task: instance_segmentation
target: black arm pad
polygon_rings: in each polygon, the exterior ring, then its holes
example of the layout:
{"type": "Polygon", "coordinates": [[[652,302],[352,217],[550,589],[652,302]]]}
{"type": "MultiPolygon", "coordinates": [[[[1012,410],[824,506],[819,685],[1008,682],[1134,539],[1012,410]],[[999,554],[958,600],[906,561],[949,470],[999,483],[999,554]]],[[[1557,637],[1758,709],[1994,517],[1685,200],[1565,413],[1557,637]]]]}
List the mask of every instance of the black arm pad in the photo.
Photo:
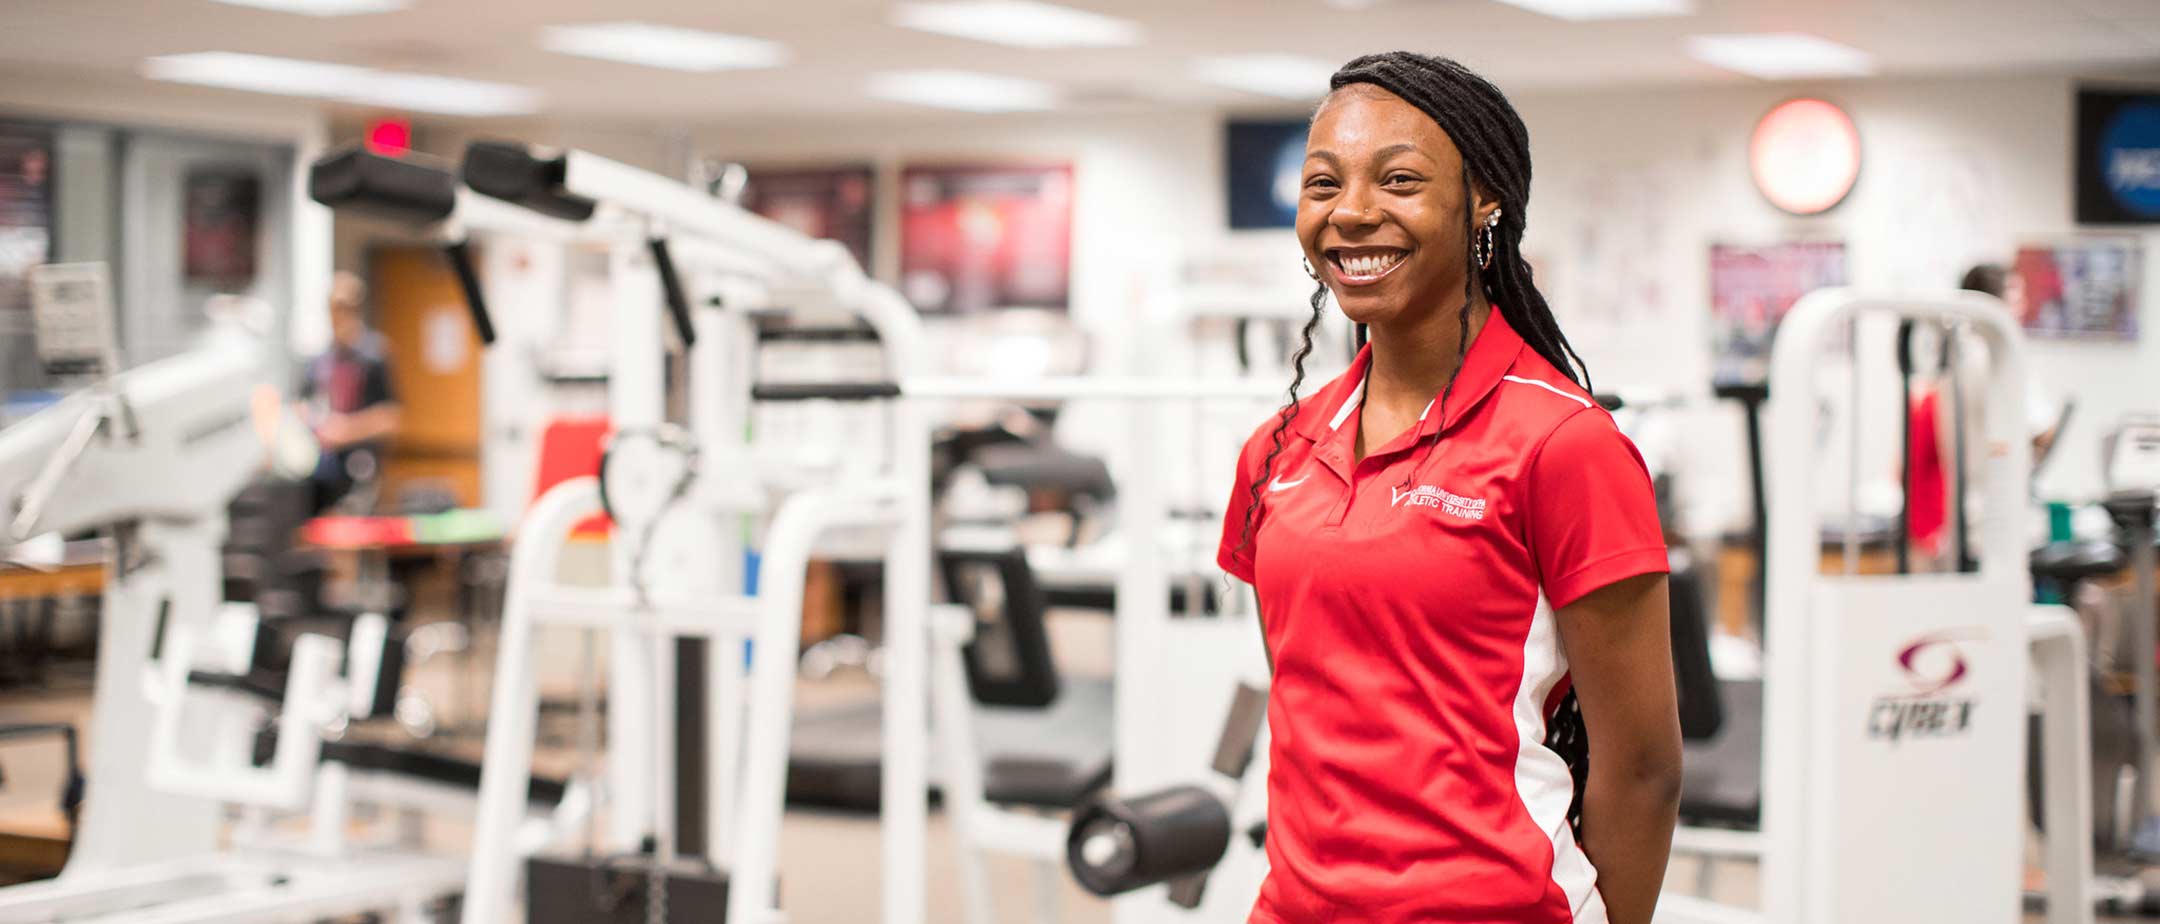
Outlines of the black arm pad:
{"type": "Polygon", "coordinates": [[[321,158],[310,167],[309,196],[324,206],[374,214],[400,221],[423,225],[449,217],[456,203],[456,179],[447,171],[407,160],[377,155],[355,146],[321,158]]]}
{"type": "Polygon", "coordinates": [[[462,176],[466,184],[476,192],[516,204],[555,218],[579,222],[589,219],[596,208],[592,200],[569,194],[562,189],[567,163],[563,157],[543,159],[533,156],[525,145],[511,142],[479,141],[468,145],[462,165],[462,176]]]}

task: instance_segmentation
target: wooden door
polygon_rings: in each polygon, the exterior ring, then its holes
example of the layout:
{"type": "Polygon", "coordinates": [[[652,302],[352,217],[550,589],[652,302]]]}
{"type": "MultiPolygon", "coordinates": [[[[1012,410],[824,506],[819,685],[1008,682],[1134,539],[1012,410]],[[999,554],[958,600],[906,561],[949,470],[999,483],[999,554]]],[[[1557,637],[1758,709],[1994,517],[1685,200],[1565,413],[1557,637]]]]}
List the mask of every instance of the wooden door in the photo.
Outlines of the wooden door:
{"type": "Polygon", "coordinates": [[[371,293],[376,327],[387,342],[394,385],[403,408],[401,423],[385,461],[382,498],[385,511],[393,510],[406,491],[425,485],[449,490],[463,508],[481,505],[481,345],[472,326],[456,276],[439,250],[425,247],[379,247],[371,253],[371,293]]]}

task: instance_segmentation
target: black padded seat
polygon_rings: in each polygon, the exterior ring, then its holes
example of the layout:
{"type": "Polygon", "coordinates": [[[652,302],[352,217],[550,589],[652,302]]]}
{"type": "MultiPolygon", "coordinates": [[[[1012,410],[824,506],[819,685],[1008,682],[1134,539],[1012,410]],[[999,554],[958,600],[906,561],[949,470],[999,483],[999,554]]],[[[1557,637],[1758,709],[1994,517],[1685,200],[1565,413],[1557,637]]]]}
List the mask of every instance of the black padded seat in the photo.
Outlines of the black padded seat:
{"type": "Polygon", "coordinates": [[[1684,742],[1684,775],[1679,816],[1684,825],[1753,828],[1760,824],[1762,773],[1762,683],[1758,680],[1720,680],[1723,720],[1717,734],[1705,740],[1684,742]]]}
{"type": "Polygon", "coordinates": [[[1017,805],[1056,810],[1068,810],[1077,807],[1091,794],[1108,786],[1112,773],[1112,763],[1108,760],[1082,764],[1061,760],[1024,757],[1006,757],[989,761],[984,770],[984,794],[988,802],[1006,805],[1017,805]]]}
{"type": "MultiPolygon", "coordinates": [[[[478,790],[481,778],[480,763],[440,755],[360,742],[325,742],[322,751],[322,760],[341,763],[354,770],[388,773],[445,785],[478,790]]],[[[567,782],[535,775],[531,780],[528,798],[531,803],[548,807],[559,805],[567,790],[567,782]]]]}
{"type": "Polygon", "coordinates": [[[2029,567],[2033,577],[2069,583],[2115,573],[2125,567],[2126,556],[2123,550],[2112,542],[2095,540],[2079,542],[2073,541],[2051,542],[2033,551],[2029,558],[2029,567]]]}

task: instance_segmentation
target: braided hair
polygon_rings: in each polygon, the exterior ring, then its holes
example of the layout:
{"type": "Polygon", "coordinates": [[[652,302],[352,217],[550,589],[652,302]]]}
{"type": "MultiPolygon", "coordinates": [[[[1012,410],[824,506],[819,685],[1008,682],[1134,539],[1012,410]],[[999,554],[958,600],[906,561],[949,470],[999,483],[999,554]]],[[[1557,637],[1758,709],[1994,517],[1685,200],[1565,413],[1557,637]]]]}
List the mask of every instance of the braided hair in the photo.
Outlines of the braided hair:
{"type": "MultiPolygon", "coordinates": [[[[1457,372],[1468,347],[1468,321],[1475,285],[1481,285],[1488,301],[1541,357],[1584,389],[1591,387],[1588,369],[1560,329],[1521,252],[1532,175],[1527,128],[1499,88],[1454,60],[1401,51],[1358,57],[1340,68],[1330,79],[1331,93],[1360,83],[1388,91],[1431,117],[1459,150],[1462,167],[1466,266],[1464,301],[1458,312],[1457,372]],[[1474,186],[1498,201],[1501,218],[1492,230],[1490,262],[1481,267],[1475,245],[1479,235],[1470,192],[1474,186]]],[[[1259,476],[1246,487],[1248,499],[1239,550],[1252,542],[1263,502],[1261,487],[1270,478],[1287,430],[1300,412],[1299,391],[1328,290],[1320,283],[1310,298],[1312,313],[1303,328],[1303,342],[1292,358],[1293,374],[1286,404],[1278,414],[1259,476]]],[[[1587,742],[1573,690],[1561,699],[1545,741],[1565,759],[1576,783],[1568,819],[1578,827],[1588,762],[1587,742]]],[[[1443,433],[1454,379],[1452,373],[1438,400],[1443,433]]],[[[1365,332],[1360,328],[1354,338],[1362,344],[1365,332]]]]}

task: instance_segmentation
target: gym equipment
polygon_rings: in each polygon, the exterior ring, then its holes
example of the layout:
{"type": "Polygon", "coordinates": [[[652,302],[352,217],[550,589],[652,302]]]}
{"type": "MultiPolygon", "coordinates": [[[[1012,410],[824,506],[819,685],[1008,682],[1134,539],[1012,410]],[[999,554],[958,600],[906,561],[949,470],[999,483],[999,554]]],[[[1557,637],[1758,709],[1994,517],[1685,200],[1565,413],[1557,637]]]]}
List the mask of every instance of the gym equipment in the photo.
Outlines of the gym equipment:
{"type": "Polygon", "coordinates": [[[2135,757],[2136,783],[2132,790],[2131,817],[2135,819],[2134,849],[2144,856],[2160,856],[2160,820],[2155,820],[2150,798],[2156,751],[2160,751],[2160,669],[2155,665],[2156,651],[2160,651],[2160,626],[2155,625],[2155,507],[2160,504],[2160,418],[2131,418],[2107,436],[2105,450],[2109,494],[2103,505],[2118,528],[2134,580],[2130,602],[2123,613],[2132,630],[2130,636],[2135,682],[2133,701],[2137,732],[2135,757]]]}
{"type": "Polygon", "coordinates": [[[2086,697],[2078,623],[2059,607],[2031,607],[2024,552],[2026,474],[2030,449],[2016,420],[2023,386],[2022,341],[1999,301],[1973,294],[1892,297],[1828,288],[1804,297],[1783,320],[1774,350],[1769,383],[1782,400],[1770,408],[1766,446],[1783,476],[1771,483],[1767,528],[1763,813],[1760,842],[1736,850],[1760,849],[1761,911],[1728,908],[1699,900],[1667,900],[1659,919],[1688,922],[1904,920],[2017,921],[2020,914],[2021,776],[2028,663],[2037,667],[2046,725],[2049,921],[2091,921],[2091,860],[2085,757],[2086,697]],[[1979,572],[1923,575],[1827,576],[1819,574],[1821,512],[1809,474],[1819,465],[1814,430],[1817,353],[1835,330],[1857,315],[1956,319],[1985,342],[1993,361],[1985,432],[2005,450],[1983,461],[1990,518],[1983,526],[1979,572]]]}
{"type": "MultiPolygon", "coordinates": [[[[1066,844],[1066,860],[1076,880],[1090,892],[1109,897],[1168,882],[1168,904],[1191,911],[1207,907],[1212,915],[1242,914],[1249,909],[1252,896],[1241,891],[1219,891],[1212,902],[1205,884],[1210,873],[1228,855],[1241,820],[1249,830],[1264,825],[1264,770],[1255,778],[1251,771],[1256,753],[1262,753],[1267,696],[1259,687],[1240,685],[1233,695],[1206,781],[1183,784],[1129,798],[1101,797],[1082,807],[1074,816],[1066,844]]],[[[1263,844],[1255,837],[1246,849],[1257,852],[1263,844]]]]}
{"type": "MultiPolygon", "coordinates": [[[[268,455],[284,468],[312,463],[312,440],[259,382],[267,346],[239,319],[218,316],[202,348],[113,376],[0,434],[0,484],[12,534],[111,528],[115,536],[92,716],[93,781],[71,860],[59,879],[0,890],[0,920],[47,922],[231,922],[304,920],[364,913],[416,921],[431,900],[456,890],[456,864],[399,843],[357,839],[346,820],[353,800],[437,810],[452,802],[377,749],[336,739],[333,731],[380,704],[383,634],[360,617],[345,643],[307,632],[290,640],[283,672],[265,673],[256,658],[264,625],[251,604],[222,604],[219,552],[227,505],[268,455]],[[222,814],[234,809],[240,818],[227,849],[216,849],[222,814]],[[308,819],[297,840],[274,825],[284,814],[308,819]]],[[[581,800],[566,792],[558,797],[573,815],[581,800]]]]}
{"type": "MultiPolygon", "coordinates": [[[[750,307],[783,296],[870,320],[896,371],[921,354],[916,317],[897,296],[865,279],[837,243],[816,241],[673,182],[577,151],[551,153],[491,142],[468,150],[464,176],[476,190],[569,217],[590,214],[567,238],[604,244],[611,253],[610,279],[627,310],[617,313],[609,392],[614,426],[601,479],[572,479],[549,490],[528,515],[512,563],[474,862],[466,893],[466,920],[495,921],[508,906],[519,857],[503,849],[518,784],[528,772],[535,710],[531,634],[541,624],[582,626],[610,634],[609,770],[612,850],[651,841],[644,912],[664,917],[683,827],[670,802],[686,787],[702,787],[711,831],[726,833],[708,852],[727,885],[727,921],[777,921],[774,870],[804,572],[813,542],[836,526],[884,529],[887,596],[885,814],[887,921],[920,920],[926,710],[922,691],[927,593],[927,541],[927,501],[918,485],[928,484],[927,427],[895,426],[890,452],[862,454],[891,467],[820,483],[820,472],[764,473],[742,440],[751,390],[740,350],[752,343],[750,307]],[[785,655],[706,658],[706,780],[680,780],[672,761],[676,729],[652,721],[660,691],[674,690],[673,645],[682,638],[704,638],[714,651],[751,650],[785,655]],[[604,508],[616,521],[614,585],[603,588],[559,587],[550,577],[563,536],[573,524],[604,508]],[[661,304],[687,350],[696,400],[687,430],[661,421],[663,338],[653,304],[661,304]],[[741,594],[741,520],[760,520],[760,593],[741,594]],[[728,275],[741,285],[693,305],[685,271],[728,275]]],[[[781,398],[819,399],[819,389],[794,389],[781,398]]]]}

